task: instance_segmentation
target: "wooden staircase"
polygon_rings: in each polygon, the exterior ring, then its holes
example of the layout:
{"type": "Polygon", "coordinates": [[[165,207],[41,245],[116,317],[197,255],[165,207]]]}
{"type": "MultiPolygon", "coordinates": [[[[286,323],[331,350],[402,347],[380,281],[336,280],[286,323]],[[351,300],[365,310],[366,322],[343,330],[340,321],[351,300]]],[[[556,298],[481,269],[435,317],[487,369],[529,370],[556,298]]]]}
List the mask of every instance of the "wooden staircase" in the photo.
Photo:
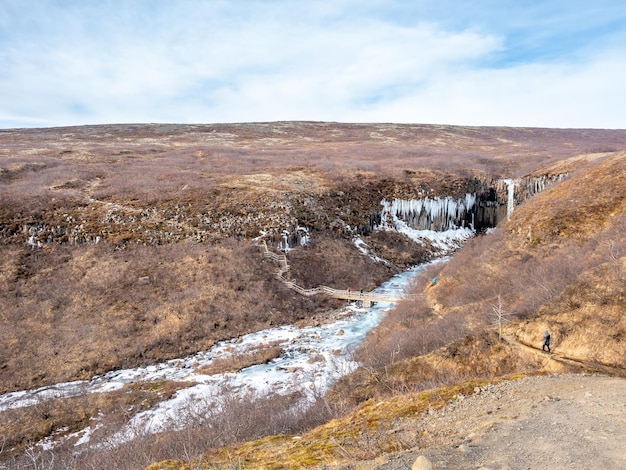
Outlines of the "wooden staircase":
{"type": "Polygon", "coordinates": [[[289,288],[304,296],[311,296],[321,294],[340,299],[361,302],[364,307],[369,307],[375,302],[397,303],[409,297],[392,296],[370,292],[365,292],[337,289],[325,286],[320,286],[309,289],[299,286],[293,281],[288,280],[283,276],[289,269],[287,258],[285,254],[277,254],[269,250],[265,241],[262,241],[263,256],[272,260],[278,264],[279,268],[276,274],[276,278],[283,282],[289,288]]]}

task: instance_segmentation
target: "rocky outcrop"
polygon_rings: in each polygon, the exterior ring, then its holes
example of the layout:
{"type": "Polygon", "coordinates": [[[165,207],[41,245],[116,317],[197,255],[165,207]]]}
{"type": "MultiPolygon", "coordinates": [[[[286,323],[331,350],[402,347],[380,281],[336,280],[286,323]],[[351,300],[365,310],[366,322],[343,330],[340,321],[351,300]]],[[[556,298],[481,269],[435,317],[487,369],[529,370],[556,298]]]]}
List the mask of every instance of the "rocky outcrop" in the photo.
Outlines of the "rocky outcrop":
{"type": "Polygon", "coordinates": [[[226,192],[214,201],[208,201],[205,206],[186,204],[173,201],[143,208],[90,199],[85,202],[27,216],[19,214],[3,214],[6,224],[0,225],[0,243],[25,243],[34,248],[40,248],[48,244],[77,244],[106,242],[118,246],[127,244],[158,245],[189,239],[203,243],[227,237],[252,238],[264,234],[273,247],[284,250],[305,243],[314,231],[329,231],[347,236],[367,235],[384,224],[386,214],[393,214],[415,230],[445,231],[460,228],[468,228],[479,233],[495,226],[509,214],[513,207],[561,180],[565,175],[544,176],[505,180],[484,180],[472,178],[457,182],[457,194],[463,189],[469,192],[457,196],[447,195],[427,196],[423,187],[414,182],[406,184],[382,182],[380,186],[355,186],[325,193],[259,194],[252,196],[226,192]]]}
{"type": "Polygon", "coordinates": [[[563,179],[567,175],[545,175],[540,177],[528,177],[517,179],[503,179],[487,181],[477,181],[477,190],[473,193],[468,193],[459,198],[447,197],[422,198],[409,200],[397,198],[391,201],[381,200],[381,219],[380,223],[384,223],[386,214],[393,214],[415,230],[426,230],[443,231],[467,227],[479,233],[495,226],[512,212],[515,205],[519,204],[563,179]]]}

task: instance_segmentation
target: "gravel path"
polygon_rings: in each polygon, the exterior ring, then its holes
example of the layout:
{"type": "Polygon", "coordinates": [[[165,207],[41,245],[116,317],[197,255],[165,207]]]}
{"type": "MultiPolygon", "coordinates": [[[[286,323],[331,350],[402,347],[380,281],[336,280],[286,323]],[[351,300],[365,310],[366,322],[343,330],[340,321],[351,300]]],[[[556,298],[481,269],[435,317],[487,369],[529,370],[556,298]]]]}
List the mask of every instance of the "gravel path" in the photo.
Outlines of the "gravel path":
{"type": "Polygon", "coordinates": [[[484,470],[551,469],[626,469],[626,379],[594,375],[575,375],[571,374],[530,377],[482,387],[474,396],[460,397],[443,409],[430,412],[413,422],[422,436],[419,446],[407,452],[385,456],[371,462],[363,462],[352,467],[360,469],[391,470],[410,469],[418,456],[423,455],[430,460],[433,469],[480,469],[484,470]]]}

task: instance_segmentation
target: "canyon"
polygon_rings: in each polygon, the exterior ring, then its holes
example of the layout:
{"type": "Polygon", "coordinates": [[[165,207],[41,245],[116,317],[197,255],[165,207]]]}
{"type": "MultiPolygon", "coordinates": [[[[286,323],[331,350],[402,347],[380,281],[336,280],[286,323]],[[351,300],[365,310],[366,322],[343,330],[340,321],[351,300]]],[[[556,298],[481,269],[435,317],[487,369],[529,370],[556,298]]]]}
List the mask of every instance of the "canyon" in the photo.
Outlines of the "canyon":
{"type": "MultiPolygon", "coordinates": [[[[477,378],[573,369],[541,365],[493,341],[487,317],[501,299],[512,319],[504,328],[520,343],[529,344],[539,328],[555,328],[559,346],[569,358],[584,361],[583,369],[622,374],[623,250],[624,153],[626,130],[487,128],[421,125],[282,122],[268,123],[184,125],[119,125],[50,129],[0,130],[0,254],[2,296],[0,390],[4,397],[25,390],[53,390],[57,383],[92,380],[127,369],[152,370],[262,331],[291,325],[315,329],[334,322],[347,301],[322,295],[303,296],[292,286],[368,292],[411,267],[453,254],[451,262],[426,269],[403,294],[407,300],[392,308],[349,360],[354,364],[314,397],[324,410],[312,422],[339,416],[370,399],[386,400],[383,388],[396,393],[477,378]],[[262,255],[261,239],[272,252],[287,254],[290,269],[276,278],[276,262],[262,255]],[[582,340],[571,318],[585,310],[579,326],[593,332],[603,350],[594,349],[590,340],[582,340]],[[492,357],[462,373],[463,361],[487,349],[492,357]],[[603,298],[589,286],[605,283],[603,298]],[[601,322],[610,322],[611,329],[601,333],[601,322]],[[433,369],[429,361],[448,362],[433,369]]],[[[96,396],[53,396],[52,400],[2,411],[6,461],[15,460],[34,441],[84,435],[99,414],[110,414],[109,431],[182,394],[197,378],[179,382],[154,376],[147,381],[129,380],[116,389],[96,396]]],[[[259,362],[278,360],[276,345],[269,345],[259,362]]]]}

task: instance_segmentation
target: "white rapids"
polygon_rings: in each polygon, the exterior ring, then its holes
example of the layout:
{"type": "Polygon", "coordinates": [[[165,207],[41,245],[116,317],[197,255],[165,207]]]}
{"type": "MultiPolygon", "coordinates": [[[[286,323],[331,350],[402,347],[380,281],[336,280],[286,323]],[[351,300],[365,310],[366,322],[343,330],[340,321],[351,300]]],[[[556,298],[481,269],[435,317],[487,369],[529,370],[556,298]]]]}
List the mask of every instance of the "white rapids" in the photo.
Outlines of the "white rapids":
{"type": "MultiPolygon", "coordinates": [[[[358,365],[351,357],[354,346],[361,342],[367,333],[379,323],[385,312],[394,306],[389,303],[378,303],[366,309],[352,304],[346,307],[337,320],[318,326],[299,327],[288,325],[264,330],[237,338],[216,343],[210,350],[148,366],[112,371],[85,381],[66,382],[33,390],[13,392],[0,396],[0,412],[8,409],[29,406],[54,398],[78,396],[90,393],[101,393],[119,389],[130,383],[168,380],[195,383],[189,387],[178,391],[172,398],[134,416],[125,430],[120,431],[115,440],[120,443],[132,437],[136,429],[153,433],[176,427],[177,417],[189,404],[202,402],[207,407],[213,401],[217,402],[222,393],[263,396],[273,393],[286,393],[300,392],[305,396],[322,393],[340,378],[354,370],[358,365]],[[199,370],[214,361],[246,353],[268,344],[280,346],[282,354],[268,363],[252,366],[235,373],[204,375],[199,370]]],[[[427,265],[422,265],[395,276],[373,291],[380,294],[397,295],[403,293],[415,277],[427,265]]],[[[91,428],[78,432],[80,445],[88,442],[91,428]]]]}

